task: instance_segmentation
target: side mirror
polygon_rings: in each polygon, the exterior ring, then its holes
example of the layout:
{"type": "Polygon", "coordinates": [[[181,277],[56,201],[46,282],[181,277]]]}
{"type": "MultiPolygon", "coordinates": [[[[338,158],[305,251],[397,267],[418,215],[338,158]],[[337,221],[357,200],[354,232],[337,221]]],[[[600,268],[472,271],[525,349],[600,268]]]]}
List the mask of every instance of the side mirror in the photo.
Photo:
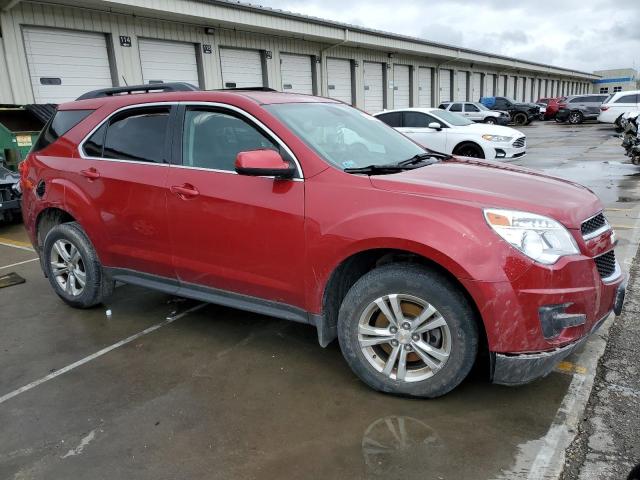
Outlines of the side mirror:
{"type": "Polygon", "coordinates": [[[428,128],[434,129],[439,131],[442,130],[442,127],[440,123],[436,122],[432,122],[428,124],[428,128]]]}
{"type": "Polygon", "coordinates": [[[296,170],[295,166],[285,161],[277,151],[270,149],[257,150],[238,152],[235,163],[235,169],[238,174],[252,176],[272,176],[278,178],[292,178],[296,170]]]}

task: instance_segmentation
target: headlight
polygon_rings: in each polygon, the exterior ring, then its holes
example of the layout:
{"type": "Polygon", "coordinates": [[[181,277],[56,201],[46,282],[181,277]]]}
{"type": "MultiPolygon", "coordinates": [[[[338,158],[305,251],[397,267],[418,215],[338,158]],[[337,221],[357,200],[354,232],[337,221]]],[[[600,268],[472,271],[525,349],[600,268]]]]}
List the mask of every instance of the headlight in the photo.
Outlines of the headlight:
{"type": "Polygon", "coordinates": [[[566,228],[558,222],[550,218],[532,213],[518,211],[494,209],[484,209],[484,216],[489,225],[496,233],[510,244],[535,261],[545,264],[554,264],[560,257],[580,253],[575,240],[566,228]]]}
{"type": "Polygon", "coordinates": [[[481,136],[483,137],[482,138],[488,141],[497,142],[510,142],[512,139],[512,137],[503,136],[486,134],[481,136]]]}

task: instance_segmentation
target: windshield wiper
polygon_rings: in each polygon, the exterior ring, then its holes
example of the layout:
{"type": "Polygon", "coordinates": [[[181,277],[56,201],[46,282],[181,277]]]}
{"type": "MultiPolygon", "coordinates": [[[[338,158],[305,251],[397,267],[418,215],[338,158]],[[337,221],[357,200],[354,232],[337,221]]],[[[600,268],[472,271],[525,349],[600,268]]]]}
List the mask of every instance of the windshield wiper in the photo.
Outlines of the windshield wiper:
{"type": "MultiPolygon", "coordinates": [[[[425,152],[416,155],[406,160],[400,162],[395,165],[400,166],[408,166],[417,164],[431,158],[442,160],[451,158],[451,155],[444,154],[433,152],[425,152]]],[[[435,163],[434,161],[430,163],[435,163]]]]}
{"type": "Polygon", "coordinates": [[[346,168],[343,170],[345,173],[364,174],[377,174],[392,173],[413,168],[409,166],[404,166],[396,164],[390,164],[376,165],[372,164],[364,167],[350,168],[346,168]]]}

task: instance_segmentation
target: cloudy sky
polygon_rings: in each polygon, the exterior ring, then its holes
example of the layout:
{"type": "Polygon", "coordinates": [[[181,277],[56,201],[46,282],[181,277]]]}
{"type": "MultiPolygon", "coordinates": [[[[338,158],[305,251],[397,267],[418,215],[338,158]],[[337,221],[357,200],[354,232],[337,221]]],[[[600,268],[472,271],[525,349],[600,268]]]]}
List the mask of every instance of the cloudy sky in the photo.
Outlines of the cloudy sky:
{"type": "Polygon", "coordinates": [[[492,52],[585,71],[615,68],[640,67],[640,0],[496,0],[270,0],[254,1],[261,5],[396,33],[401,33],[440,42],[492,52]]]}

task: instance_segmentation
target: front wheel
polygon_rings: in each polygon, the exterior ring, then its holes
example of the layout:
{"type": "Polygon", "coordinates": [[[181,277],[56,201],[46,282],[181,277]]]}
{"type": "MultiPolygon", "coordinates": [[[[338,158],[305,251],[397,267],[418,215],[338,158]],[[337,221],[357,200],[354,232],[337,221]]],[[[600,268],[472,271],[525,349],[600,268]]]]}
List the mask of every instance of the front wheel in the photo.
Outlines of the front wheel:
{"type": "Polygon", "coordinates": [[[454,148],[453,154],[459,156],[475,158],[485,158],[484,152],[480,146],[474,143],[469,142],[465,143],[462,143],[454,148]]]}
{"type": "Polygon", "coordinates": [[[74,308],[89,308],[101,303],[103,299],[111,293],[113,283],[106,279],[94,248],[82,228],[77,223],[73,222],[58,225],[52,228],[46,236],[42,253],[44,257],[44,266],[50,283],[57,295],[65,302],[74,308]]]}
{"type": "Polygon", "coordinates": [[[484,121],[484,123],[489,124],[497,124],[497,119],[494,117],[487,117],[484,121]]]}
{"type": "Polygon", "coordinates": [[[374,269],[359,279],[346,296],[340,309],[338,324],[338,336],[343,355],[356,375],[369,386],[379,391],[396,394],[432,398],[446,394],[460,384],[472,368],[478,349],[478,330],[474,312],[466,298],[456,285],[443,275],[420,266],[408,264],[393,264],[374,269]]]}
{"type": "Polygon", "coordinates": [[[518,113],[514,115],[513,120],[514,124],[519,126],[523,126],[527,124],[528,122],[528,118],[526,114],[522,113],[518,113]]]}

